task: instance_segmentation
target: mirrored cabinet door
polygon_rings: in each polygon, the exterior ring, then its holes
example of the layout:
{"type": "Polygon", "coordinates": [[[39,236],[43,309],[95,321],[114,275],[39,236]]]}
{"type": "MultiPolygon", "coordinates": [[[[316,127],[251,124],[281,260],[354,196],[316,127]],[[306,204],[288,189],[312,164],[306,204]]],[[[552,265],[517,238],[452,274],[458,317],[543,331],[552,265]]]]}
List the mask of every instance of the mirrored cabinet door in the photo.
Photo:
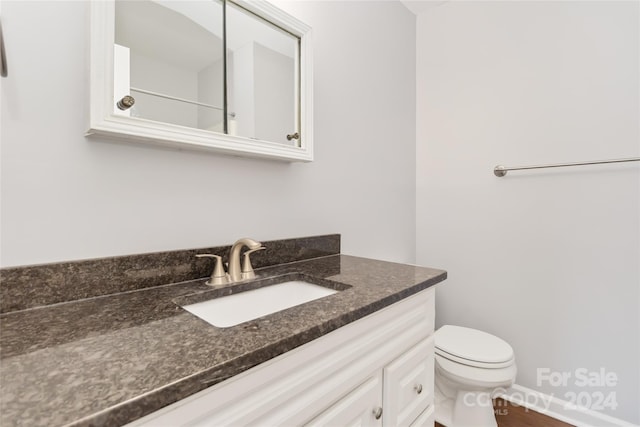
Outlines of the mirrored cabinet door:
{"type": "Polygon", "coordinates": [[[243,8],[229,2],[226,6],[227,50],[227,68],[228,106],[231,118],[229,131],[245,137],[297,146],[300,132],[299,125],[299,38],[285,31],[243,8]]]}
{"type": "Polygon", "coordinates": [[[219,132],[224,132],[223,5],[221,1],[182,1],[116,0],[115,5],[114,85],[114,114],[123,115],[188,127],[219,132]]]}
{"type": "Polygon", "coordinates": [[[282,159],[310,161],[313,157],[312,141],[311,48],[309,27],[267,2],[254,0],[108,0],[91,3],[91,111],[88,135],[103,134],[137,142],[153,142],[184,148],[195,148],[282,159]]]}

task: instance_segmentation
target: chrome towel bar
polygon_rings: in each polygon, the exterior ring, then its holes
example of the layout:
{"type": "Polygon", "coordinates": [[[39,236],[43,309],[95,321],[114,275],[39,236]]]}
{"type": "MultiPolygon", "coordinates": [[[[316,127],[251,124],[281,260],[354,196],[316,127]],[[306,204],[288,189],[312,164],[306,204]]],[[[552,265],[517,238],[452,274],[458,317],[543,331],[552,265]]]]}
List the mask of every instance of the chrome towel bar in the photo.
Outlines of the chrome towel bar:
{"type": "Polygon", "coordinates": [[[550,164],[542,165],[524,166],[508,167],[499,165],[494,168],[494,175],[498,177],[502,177],[506,175],[508,171],[521,170],[535,169],[550,168],[563,167],[576,166],[591,165],[613,163],[631,162],[635,162],[640,161],[640,157],[633,157],[635,158],[613,159],[609,160],[593,161],[580,162],[570,163],[550,164]]]}
{"type": "Polygon", "coordinates": [[[150,95],[167,99],[181,102],[209,108],[223,111],[224,109],[220,107],[209,104],[199,102],[177,97],[172,96],[152,91],[146,90],[140,88],[130,87],[130,91],[150,95]]]}

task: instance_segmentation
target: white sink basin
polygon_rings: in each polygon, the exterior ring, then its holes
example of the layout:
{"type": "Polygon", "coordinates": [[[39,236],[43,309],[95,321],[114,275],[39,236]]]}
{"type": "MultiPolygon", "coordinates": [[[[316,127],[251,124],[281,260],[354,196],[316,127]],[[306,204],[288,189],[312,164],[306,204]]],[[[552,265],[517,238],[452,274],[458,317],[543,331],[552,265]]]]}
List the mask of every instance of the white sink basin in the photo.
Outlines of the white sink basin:
{"type": "Polygon", "coordinates": [[[229,327],[314,300],[337,293],[338,291],[298,280],[282,283],[209,300],[202,302],[181,306],[186,310],[217,327],[229,327]]]}

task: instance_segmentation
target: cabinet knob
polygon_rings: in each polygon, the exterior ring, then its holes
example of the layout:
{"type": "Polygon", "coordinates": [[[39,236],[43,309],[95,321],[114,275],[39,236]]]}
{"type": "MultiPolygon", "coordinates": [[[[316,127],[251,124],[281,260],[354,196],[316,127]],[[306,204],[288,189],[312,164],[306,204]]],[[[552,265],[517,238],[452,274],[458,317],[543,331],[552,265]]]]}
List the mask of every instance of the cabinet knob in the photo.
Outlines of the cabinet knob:
{"type": "Polygon", "coordinates": [[[422,392],[423,388],[422,384],[417,384],[414,388],[414,389],[418,395],[419,394],[422,392]]]}
{"type": "Polygon", "coordinates": [[[135,104],[135,100],[132,96],[126,95],[116,103],[117,107],[121,110],[126,110],[133,106],[135,104]]]}
{"type": "Polygon", "coordinates": [[[380,419],[382,415],[382,408],[380,407],[378,407],[373,410],[373,414],[376,420],[380,419]]]}

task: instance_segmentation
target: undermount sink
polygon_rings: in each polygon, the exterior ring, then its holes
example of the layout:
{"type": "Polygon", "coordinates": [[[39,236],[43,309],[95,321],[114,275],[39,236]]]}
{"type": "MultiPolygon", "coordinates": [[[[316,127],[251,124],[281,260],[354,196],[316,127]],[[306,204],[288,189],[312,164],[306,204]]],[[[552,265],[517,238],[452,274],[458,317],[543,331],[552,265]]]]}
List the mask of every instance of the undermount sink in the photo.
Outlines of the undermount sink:
{"type": "Polygon", "coordinates": [[[292,280],[285,282],[216,298],[192,304],[182,305],[184,309],[213,325],[222,328],[229,327],[311,301],[337,293],[337,290],[317,285],[301,280],[292,280]]]}

